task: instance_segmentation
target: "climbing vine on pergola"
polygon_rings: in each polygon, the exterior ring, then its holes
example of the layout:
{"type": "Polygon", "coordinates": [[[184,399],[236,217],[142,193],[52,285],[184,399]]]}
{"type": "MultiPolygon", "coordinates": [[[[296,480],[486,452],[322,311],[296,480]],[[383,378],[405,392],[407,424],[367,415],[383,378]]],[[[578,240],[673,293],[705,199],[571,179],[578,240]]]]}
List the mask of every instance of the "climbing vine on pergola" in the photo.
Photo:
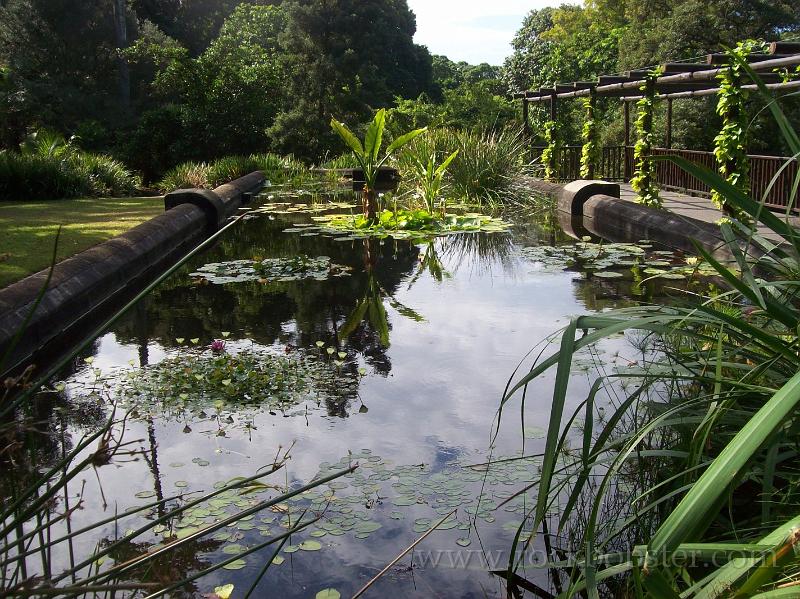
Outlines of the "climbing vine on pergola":
{"type": "MultiPolygon", "coordinates": [[[[635,70],[616,75],[602,76],[595,81],[580,81],[568,84],[558,84],[535,91],[527,91],[517,97],[523,98],[526,130],[529,103],[550,102],[550,118],[544,125],[543,135],[546,143],[542,156],[546,179],[565,175],[563,165],[558,164],[559,159],[568,153],[561,151],[556,115],[556,101],[573,98],[583,98],[585,111],[579,174],[580,178],[595,178],[600,167],[605,170],[596,117],[596,103],[601,98],[617,98],[623,101],[625,109],[625,149],[633,148],[633,161],[625,150],[622,162],[625,180],[629,180],[639,196],[639,201],[649,206],[660,206],[656,164],[652,157],[655,144],[654,111],[658,100],[666,99],[666,149],[672,148],[672,107],[675,99],[718,95],[717,113],[723,118],[723,126],[715,140],[714,154],[721,174],[729,183],[750,194],[749,169],[750,158],[745,150],[749,116],[746,109],[747,91],[761,88],[783,92],[800,88],[800,42],[774,42],[768,45],[753,41],[741,43],[733,50],[719,54],[709,54],[704,62],[665,63],[657,71],[635,70]],[[635,143],[630,138],[629,107],[635,103],[637,110],[635,143]]],[[[726,205],[718,194],[713,194],[714,201],[730,215],[743,218],[726,205]]],[[[621,163],[609,154],[609,164],[615,169],[621,163]]]]}
{"type": "MultiPolygon", "coordinates": [[[[732,185],[745,193],[749,192],[749,158],[746,148],[746,141],[749,122],[746,105],[747,93],[743,88],[746,77],[745,67],[747,56],[755,52],[766,50],[764,44],[752,41],[747,41],[739,44],[729,52],[733,64],[718,75],[720,86],[716,111],[723,121],[722,127],[715,139],[714,153],[719,165],[719,173],[732,185]]],[[[712,201],[729,215],[745,221],[750,220],[744,213],[731,207],[717,191],[712,190],[712,201]]]]}
{"type": "Polygon", "coordinates": [[[602,157],[602,152],[599,140],[599,134],[595,114],[597,99],[596,93],[592,92],[589,97],[583,99],[585,111],[585,119],[582,132],[582,138],[583,144],[581,156],[581,177],[585,179],[594,179],[596,169],[599,164],[602,157]]]}
{"type": "Polygon", "coordinates": [[[633,189],[637,194],[637,201],[644,205],[659,208],[663,206],[659,194],[659,189],[656,179],[655,164],[652,159],[654,114],[657,78],[663,73],[657,69],[650,72],[640,90],[644,94],[637,104],[638,112],[636,122],[637,139],[634,150],[635,173],[630,183],[633,189]]]}

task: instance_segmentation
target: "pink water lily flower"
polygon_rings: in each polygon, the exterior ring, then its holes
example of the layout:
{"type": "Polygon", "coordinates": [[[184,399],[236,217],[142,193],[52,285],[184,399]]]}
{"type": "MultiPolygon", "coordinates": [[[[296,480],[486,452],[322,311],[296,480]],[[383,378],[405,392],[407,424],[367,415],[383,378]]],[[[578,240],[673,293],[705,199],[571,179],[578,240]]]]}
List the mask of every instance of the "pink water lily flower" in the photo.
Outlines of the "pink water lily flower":
{"type": "Polygon", "coordinates": [[[211,351],[215,353],[221,353],[225,351],[226,343],[222,340],[214,340],[210,346],[211,351]]]}

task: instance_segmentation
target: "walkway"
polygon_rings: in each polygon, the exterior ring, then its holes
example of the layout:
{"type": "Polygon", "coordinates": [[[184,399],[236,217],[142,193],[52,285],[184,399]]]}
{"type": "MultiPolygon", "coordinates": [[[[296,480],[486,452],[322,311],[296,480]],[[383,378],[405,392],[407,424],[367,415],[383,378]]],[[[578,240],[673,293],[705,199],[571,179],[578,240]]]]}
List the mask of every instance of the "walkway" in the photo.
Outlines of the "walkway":
{"type": "MultiPolygon", "coordinates": [[[[721,213],[708,198],[691,196],[671,191],[661,190],[660,195],[663,202],[663,207],[679,216],[693,218],[704,222],[715,223],[720,219],[721,213]]],[[[620,183],[620,198],[629,201],[635,201],[636,195],[629,183],[620,183]]],[[[769,239],[776,239],[776,235],[763,225],[759,225],[758,230],[759,234],[769,239]]],[[[800,227],[800,217],[790,217],[790,221],[795,227],[800,227]]]]}

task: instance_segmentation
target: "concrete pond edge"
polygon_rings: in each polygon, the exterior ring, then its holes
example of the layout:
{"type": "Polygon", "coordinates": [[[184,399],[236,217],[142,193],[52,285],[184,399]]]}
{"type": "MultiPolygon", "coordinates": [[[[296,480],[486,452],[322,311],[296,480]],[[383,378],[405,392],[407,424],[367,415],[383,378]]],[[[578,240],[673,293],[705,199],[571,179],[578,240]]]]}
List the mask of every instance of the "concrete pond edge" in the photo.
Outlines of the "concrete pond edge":
{"type": "Polygon", "coordinates": [[[665,210],[648,207],[620,198],[620,186],[614,183],[583,180],[560,184],[535,179],[531,179],[526,182],[531,188],[553,199],[557,204],[560,224],[568,234],[578,239],[588,235],[614,242],[635,242],[641,240],[650,240],[671,249],[693,254],[697,253],[695,242],[717,259],[726,262],[734,260],[734,256],[728,247],[718,227],[714,224],[665,210]]]}
{"type": "Polygon", "coordinates": [[[175,190],[165,196],[165,212],[123,234],[55,264],[50,282],[39,306],[31,313],[46,283],[49,269],[44,270],[0,290],[0,356],[4,355],[30,315],[30,320],[18,344],[1,369],[6,372],[12,371],[36,356],[42,348],[52,345],[69,345],[69,340],[79,341],[89,324],[97,322],[95,313],[119,304],[115,300],[131,297],[161,273],[213,234],[267,183],[264,172],[256,171],[212,190],[198,189],[175,190]]]}

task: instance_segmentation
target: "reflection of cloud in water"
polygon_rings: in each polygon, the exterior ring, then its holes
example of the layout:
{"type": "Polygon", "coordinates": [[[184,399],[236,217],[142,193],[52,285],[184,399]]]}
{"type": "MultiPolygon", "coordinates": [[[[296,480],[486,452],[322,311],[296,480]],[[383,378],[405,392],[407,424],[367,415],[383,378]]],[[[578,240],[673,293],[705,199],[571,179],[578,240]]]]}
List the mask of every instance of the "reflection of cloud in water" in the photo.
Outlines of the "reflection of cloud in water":
{"type": "MultiPolygon", "coordinates": [[[[155,437],[163,487],[170,494],[178,481],[191,481],[194,488],[209,488],[216,482],[237,475],[249,475],[274,458],[279,448],[295,444],[287,472],[272,477],[272,482],[309,481],[321,464],[367,448],[397,465],[426,464],[436,473],[455,459],[479,462],[486,451],[499,400],[509,376],[532,346],[567,323],[568,315],[582,313],[586,306],[575,296],[574,273],[531,274],[522,269],[505,269],[514,254],[510,236],[491,235],[495,238],[507,237],[509,243],[488,246],[478,243],[479,236],[463,236],[471,241],[437,240],[452,277],[439,281],[424,273],[410,289],[398,283],[413,273],[416,248],[405,247],[401,265],[381,283],[398,301],[425,316],[425,323],[406,318],[389,308],[391,346],[382,350],[384,376],[367,375],[358,393],[370,410],[362,415],[352,408],[348,419],[329,417],[322,409],[294,419],[258,414],[252,431],[232,430],[229,437],[216,437],[216,424],[197,425],[186,435],[178,423],[155,422],[155,437]],[[488,262],[503,267],[503,277],[482,266],[488,262]],[[210,462],[205,468],[191,461],[194,457],[210,462]]],[[[367,278],[355,271],[351,278],[305,287],[292,287],[292,293],[259,295],[258,291],[175,288],[161,296],[166,303],[151,310],[149,328],[164,346],[175,336],[234,330],[233,348],[250,344],[242,338],[255,331],[260,343],[271,346],[279,335],[289,334],[296,346],[309,347],[331,331],[330,323],[343,321],[363,294],[367,278]],[[288,303],[274,315],[262,308],[280,300],[288,303]],[[180,303],[180,316],[170,313],[170,298],[180,303]],[[238,309],[237,301],[247,308],[233,317],[225,312],[238,309]],[[213,297],[222,297],[224,307],[214,308],[213,297]]],[[[411,528],[415,518],[430,515],[424,506],[409,506],[404,520],[387,524],[367,544],[346,536],[326,540],[326,550],[312,555],[292,554],[283,565],[270,570],[266,584],[287,597],[312,595],[326,586],[353,592],[416,538],[411,528]]],[[[481,583],[493,592],[499,586],[484,573],[443,567],[416,572],[417,589],[398,571],[377,587],[386,595],[430,597],[431,588],[450,588],[460,596],[482,596],[481,583]]],[[[107,467],[99,472],[110,506],[128,507],[135,492],[154,487],[150,468],[142,461],[119,468],[107,467]]],[[[551,373],[539,380],[528,396],[525,426],[547,427],[552,391],[551,373]]],[[[105,368],[137,359],[137,343],[121,343],[108,334],[100,345],[95,363],[105,368]]],[[[521,448],[519,402],[514,400],[502,426],[497,452],[509,454],[521,448]]],[[[99,512],[98,489],[94,477],[86,477],[86,509],[76,515],[76,524],[99,512]]],[[[380,345],[362,329],[344,345],[359,359],[380,345]]],[[[480,532],[490,548],[506,549],[510,535],[499,526],[486,526],[480,532]]],[[[567,411],[584,398],[590,381],[582,374],[572,378],[567,411]]],[[[434,533],[426,548],[456,550],[450,532],[434,533]]],[[[345,249],[341,243],[337,260],[348,257],[357,266],[361,256],[359,247],[345,249]]],[[[128,437],[147,439],[146,424],[132,421],[128,437]]],[[[377,266],[392,265],[391,242],[387,242],[377,266]]],[[[246,588],[254,573],[248,569],[236,575],[238,588],[246,588]]],[[[164,348],[150,341],[150,363],[163,358],[164,348]]],[[[527,453],[540,452],[543,440],[528,440],[527,453]]],[[[626,348],[625,340],[607,342],[610,348],[626,348]]],[[[206,583],[223,582],[219,574],[206,583]]],[[[390,505],[374,508],[388,512],[390,505]]],[[[498,514],[498,523],[509,515],[498,514]]]]}

